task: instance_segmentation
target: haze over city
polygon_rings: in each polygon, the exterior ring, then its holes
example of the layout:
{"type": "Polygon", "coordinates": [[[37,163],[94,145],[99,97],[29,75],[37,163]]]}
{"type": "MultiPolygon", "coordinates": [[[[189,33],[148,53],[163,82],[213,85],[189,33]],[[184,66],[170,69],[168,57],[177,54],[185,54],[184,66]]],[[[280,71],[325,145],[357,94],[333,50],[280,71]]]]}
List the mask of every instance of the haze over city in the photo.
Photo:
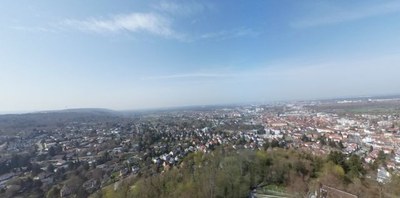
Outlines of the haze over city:
{"type": "Polygon", "coordinates": [[[357,96],[400,94],[400,50],[400,1],[284,1],[238,1],[234,3],[229,1],[125,1],[121,3],[94,0],[86,1],[24,1],[18,2],[5,0],[0,7],[0,112],[12,112],[56,109],[97,107],[121,110],[178,106],[260,102],[357,96]]]}

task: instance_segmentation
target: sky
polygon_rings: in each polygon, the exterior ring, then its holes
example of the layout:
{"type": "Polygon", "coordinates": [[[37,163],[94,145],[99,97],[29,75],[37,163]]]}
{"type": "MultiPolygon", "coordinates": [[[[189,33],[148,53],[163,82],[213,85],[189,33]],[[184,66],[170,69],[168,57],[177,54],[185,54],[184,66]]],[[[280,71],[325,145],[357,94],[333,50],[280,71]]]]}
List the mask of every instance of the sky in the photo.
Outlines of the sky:
{"type": "Polygon", "coordinates": [[[243,0],[232,1],[228,0],[164,0],[122,1],[100,0],[36,0],[3,0],[0,6],[0,112],[14,112],[79,108],[105,108],[120,110],[199,105],[227,104],[363,96],[400,94],[400,1],[392,0],[335,1],[243,0]]]}

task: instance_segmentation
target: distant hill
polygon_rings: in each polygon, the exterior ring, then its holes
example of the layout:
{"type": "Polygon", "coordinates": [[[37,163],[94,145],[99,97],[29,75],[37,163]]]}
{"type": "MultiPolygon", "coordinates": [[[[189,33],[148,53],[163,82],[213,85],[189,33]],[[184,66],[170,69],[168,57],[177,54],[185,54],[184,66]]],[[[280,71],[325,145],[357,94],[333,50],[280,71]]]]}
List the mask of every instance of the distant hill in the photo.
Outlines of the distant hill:
{"type": "Polygon", "coordinates": [[[119,112],[106,109],[65,109],[67,110],[50,111],[46,111],[30,113],[20,114],[12,114],[0,115],[0,134],[14,134],[22,130],[27,130],[35,128],[39,129],[49,127],[54,127],[63,124],[71,122],[83,122],[102,121],[106,121],[114,118],[118,118],[122,115],[119,112]]]}

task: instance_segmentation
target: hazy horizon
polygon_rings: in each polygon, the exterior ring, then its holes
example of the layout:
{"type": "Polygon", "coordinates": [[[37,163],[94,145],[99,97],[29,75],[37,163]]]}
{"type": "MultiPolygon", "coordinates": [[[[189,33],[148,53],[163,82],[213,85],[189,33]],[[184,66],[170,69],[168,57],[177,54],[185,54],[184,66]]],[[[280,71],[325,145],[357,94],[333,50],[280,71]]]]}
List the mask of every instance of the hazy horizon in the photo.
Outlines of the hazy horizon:
{"type": "Polygon", "coordinates": [[[257,105],[272,105],[286,103],[290,104],[291,103],[302,102],[307,101],[311,102],[312,101],[338,100],[342,100],[364,98],[387,98],[396,97],[396,98],[400,97],[400,94],[395,93],[393,94],[367,95],[349,96],[343,96],[324,98],[297,99],[289,100],[262,101],[254,101],[238,103],[232,103],[198,104],[188,105],[166,106],[161,106],[151,107],[118,109],[107,108],[101,107],[68,107],[56,109],[43,109],[15,111],[10,111],[6,112],[0,111],[0,115],[15,114],[19,114],[36,113],[57,111],[72,110],[84,110],[88,109],[99,110],[107,110],[119,112],[128,112],[132,111],[133,112],[150,111],[167,110],[171,109],[172,110],[184,108],[204,107],[223,106],[234,106],[257,105]]]}
{"type": "Polygon", "coordinates": [[[107,1],[54,1],[46,0],[17,2],[5,0],[0,8],[0,112],[25,112],[79,108],[104,108],[116,110],[128,110],[243,103],[317,99],[342,97],[392,95],[400,94],[400,36],[400,2],[392,0],[378,2],[370,0],[357,2],[341,1],[236,1],[199,1],[157,0],[114,3],[107,1]]]}

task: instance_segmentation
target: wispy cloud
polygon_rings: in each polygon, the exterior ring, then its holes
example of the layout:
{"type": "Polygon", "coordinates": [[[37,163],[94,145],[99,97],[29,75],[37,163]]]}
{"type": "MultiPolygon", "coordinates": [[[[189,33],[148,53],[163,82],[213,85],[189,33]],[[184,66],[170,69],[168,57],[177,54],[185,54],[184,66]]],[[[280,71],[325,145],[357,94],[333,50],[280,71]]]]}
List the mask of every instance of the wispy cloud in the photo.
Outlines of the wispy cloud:
{"type": "Polygon", "coordinates": [[[165,75],[153,76],[143,77],[142,80],[154,80],[173,79],[183,79],[206,78],[228,78],[240,76],[236,73],[200,73],[194,72],[196,73],[187,73],[171,74],[165,75]]]}
{"type": "Polygon", "coordinates": [[[200,36],[200,38],[205,39],[212,39],[223,40],[236,38],[241,37],[255,37],[259,35],[260,33],[252,29],[248,28],[237,28],[239,29],[228,30],[224,30],[216,32],[208,33],[206,33],[200,36]]]}
{"type": "Polygon", "coordinates": [[[164,16],[154,13],[130,13],[132,14],[121,15],[117,15],[107,18],[90,18],[82,20],[70,19],[65,20],[61,22],[61,25],[74,28],[83,31],[89,31],[99,33],[110,33],[129,32],[138,33],[140,32],[149,33],[153,35],[160,36],[167,38],[181,39],[183,36],[175,31],[174,31],[172,27],[172,23],[170,19],[164,16]]]}
{"type": "MultiPolygon", "coordinates": [[[[265,78],[274,77],[282,75],[282,70],[274,67],[265,67],[249,69],[244,69],[246,70],[236,68],[232,68],[228,67],[228,68],[218,70],[202,71],[193,71],[185,73],[176,73],[142,77],[141,80],[178,80],[176,81],[185,80],[211,80],[209,79],[220,80],[228,79],[235,80],[239,79],[260,78],[265,78]]],[[[289,74],[286,70],[284,74],[289,74]]]]}
{"type": "Polygon", "coordinates": [[[361,6],[351,9],[338,8],[334,8],[329,6],[327,10],[320,13],[325,13],[318,16],[308,17],[301,19],[290,24],[293,28],[303,28],[319,26],[334,24],[346,22],[354,21],[377,16],[398,12],[400,12],[400,1],[391,1],[385,3],[381,2],[377,2],[380,4],[371,5],[362,7],[361,6]],[[332,12],[333,9],[336,12],[332,12]]]}
{"type": "Polygon", "coordinates": [[[163,0],[155,4],[150,4],[150,10],[146,12],[136,12],[124,14],[105,15],[95,16],[84,18],[69,18],[59,21],[53,22],[40,26],[16,26],[11,28],[19,31],[30,32],[38,32],[42,33],[49,32],[62,32],[72,30],[74,31],[89,32],[105,35],[117,35],[121,33],[142,34],[147,34],[168,39],[173,39],[185,42],[191,42],[200,41],[204,39],[223,40],[233,39],[243,37],[256,37],[262,33],[251,28],[245,27],[217,30],[213,32],[191,32],[181,25],[188,21],[182,21],[188,19],[192,21],[196,21],[196,15],[202,12],[213,10],[215,7],[211,4],[193,0],[183,1],[177,1],[173,0],[169,1],[163,0]]]}
{"type": "Polygon", "coordinates": [[[175,39],[182,41],[191,41],[193,40],[192,36],[176,31],[174,26],[178,23],[180,19],[194,15],[212,7],[211,5],[194,1],[182,1],[178,3],[178,1],[166,1],[164,0],[156,4],[150,5],[152,11],[144,13],[140,12],[120,15],[115,15],[106,18],[100,17],[95,18],[93,17],[81,20],[73,19],[68,19],[61,22],[61,25],[74,28],[79,30],[100,33],[117,33],[122,32],[143,33],[147,33],[158,36],[175,39]]]}

